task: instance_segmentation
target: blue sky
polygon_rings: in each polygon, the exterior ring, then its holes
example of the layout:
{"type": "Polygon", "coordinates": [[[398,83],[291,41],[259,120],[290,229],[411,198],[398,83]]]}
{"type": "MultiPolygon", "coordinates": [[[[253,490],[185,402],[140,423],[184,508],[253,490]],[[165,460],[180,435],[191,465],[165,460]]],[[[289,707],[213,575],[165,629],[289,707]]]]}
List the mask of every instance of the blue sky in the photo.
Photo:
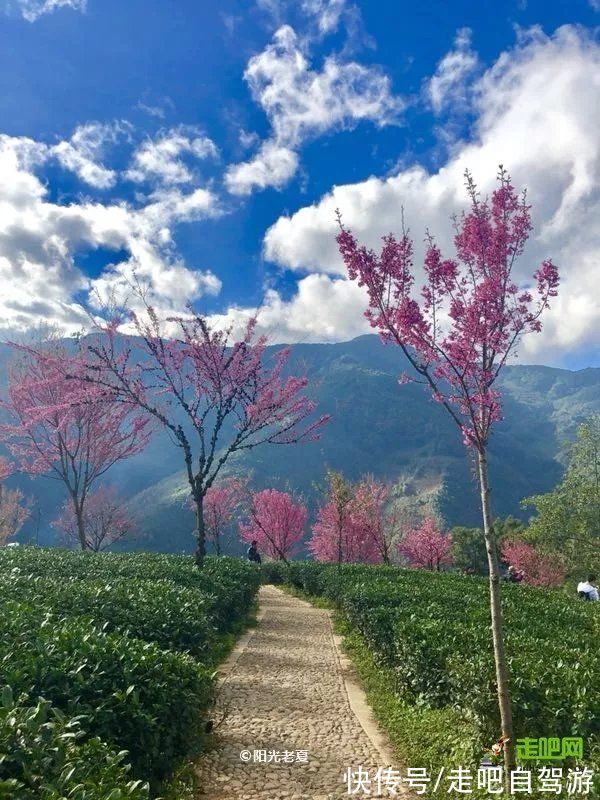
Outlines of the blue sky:
{"type": "Polygon", "coordinates": [[[371,244],[396,226],[403,205],[416,239],[428,224],[450,246],[449,214],[463,201],[460,174],[469,165],[484,189],[491,188],[497,163],[504,162],[519,184],[529,186],[536,227],[528,264],[552,255],[562,268],[563,289],[542,336],[523,349],[522,360],[574,367],[598,365],[600,309],[592,287],[598,278],[598,168],[599,90],[598,15],[593,2],[498,2],[493,5],[470,2],[397,3],[342,0],[272,0],[207,2],[186,0],[1,0],[0,31],[0,177],[5,188],[0,195],[0,265],[5,323],[10,330],[32,327],[41,317],[69,329],[81,328],[97,294],[122,296],[133,273],[148,283],[155,304],[168,316],[190,298],[206,313],[236,320],[261,305],[261,324],[274,341],[335,341],[363,333],[362,298],[346,280],[335,251],[333,209],[338,204],[352,227],[371,244]]]}

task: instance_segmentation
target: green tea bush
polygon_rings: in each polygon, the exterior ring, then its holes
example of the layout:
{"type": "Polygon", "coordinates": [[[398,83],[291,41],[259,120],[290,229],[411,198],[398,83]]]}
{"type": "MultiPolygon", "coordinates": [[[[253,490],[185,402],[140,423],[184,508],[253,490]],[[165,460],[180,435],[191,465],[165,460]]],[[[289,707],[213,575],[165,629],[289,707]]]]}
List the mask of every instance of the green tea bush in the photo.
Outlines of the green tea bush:
{"type": "Polygon", "coordinates": [[[174,584],[166,580],[98,581],[65,578],[61,579],[14,574],[0,575],[0,600],[14,599],[36,608],[59,610],[62,616],[88,616],[107,630],[121,630],[137,638],[156,643],[162,648],[185,651],[204,661],[208,661],[216,633],[212,617],[214,601],[212,596],[174,584]]]}
{"type": "Polygon", "coordinates": [[[130,779],[128,766],[124,762],[126,754],[111,749],[98,738],[87,737],[79,719],[69,718],[45,700],[39,698],[34,702],[24,696],[15,701],[11,688],[5,685],[0,702],[0,797],[4,800],[132,800],[148,800],[149,786],[140,780],[134,781],[130,779]]]}
{"type": "Polygon", "coordinates": [[[0,575],[6,575],[18,569],[20,575],[41,577],[58,580],[73,579],[127,585],[141,581],[168,581],[175,585],[199,592],[207,598],[203,611],[210,616],[217,629],[224,632],[235,628],[237,623],[246,615],[251,606],[261,581],[260,569],[255,565],[242,559],[226,558],[208,558],[202,571],[197,570],[193,557],[147,553],[121,554],[106,553],[95,554],[56,549],[29,548],[0,548],[0,575]]]}
{"type": "MultiPolygon", "coordinates": [[[[200,572],[191,557],[154,554],[95,554],[36,548],[0,548],[0,601],[4,609],[0,622],[0,686],[10,684],[16,694],[26,694],[34,710],[42,700],[52,702],[51,721],[43,723],[38,744],[24,737],[21,761],[45,759],[51,773],[55,757],[61,761],[52,736],[72,738],[79,748],[67,754],[77,773],[88,768],[106,771],[106,781],[97,778],[98,792],[94,794],[84,781],[69,793],[58,780],[37,792],[14,773],[11,751],[0,764],[12,765],[7,784],[0,784],[0,795],[18,799],[16,780],[24,800],[34,796],[46,799],[105,800],[146,797],[142,783],[122,780],[129,761],[133,777],[149,782],[152,792],[188,757],[202,747],[206,718],[213,701],[212,668],[250,615],[261,580],[260,568],[243,560],[230,558],[208,559],[200,572]],[[70,727],[66,734],[60,726],[71,718],[81,718],[81,727],[70,727]],[[112,780],[114,794],[101,794],[112,780]]],[[[32,726],[35,712],[22,710],[32,726]]]]}
{"type": "Polygon", "coordinates": [[[198,751],[201,743],[204,716],[213,699],[213,684],[209,671],[188,655],[160,650],[156,645],[116,633],[105,633],[86,619],[68,619],[9,602],[0,621],[0,673],[3,683],[9,684],[15,692],[48,699],[70,716],[86,716],[88,730],[109,744],[128,751],[134,775],[157,780],[165,777],[180,758],[198,751]]]}
{"type": "Polygon", "coordinates": [[[279,584],[289,583],[289,566],[282,561],[266,561],[261,566],[262,581],[267,584],[281,585],[279,584]]]}
{"type": "MultiPolygon", "coordinates": [[[[474,725],[480,742],[492,743],[499,730],[493,654],[490,627],[487,579],[450,574],[365,565],[333,565],[297,562],[290,566],[289,580],[297,589],[335,601],[352,630],[359,632],[376,666],[387,674],[387,684],[401,701],[425,709],[454,709],[468,725],[474,725]]],[[[518,737],[561,736],[583,736],[587,752],[597,752],[600,741],[600,667],[591,643],[600,641],[600,616],[594,604],[583,602],[562,592],[507,584],[503,589],[507,660],[509,664],[515,728],[518,737]]]]}

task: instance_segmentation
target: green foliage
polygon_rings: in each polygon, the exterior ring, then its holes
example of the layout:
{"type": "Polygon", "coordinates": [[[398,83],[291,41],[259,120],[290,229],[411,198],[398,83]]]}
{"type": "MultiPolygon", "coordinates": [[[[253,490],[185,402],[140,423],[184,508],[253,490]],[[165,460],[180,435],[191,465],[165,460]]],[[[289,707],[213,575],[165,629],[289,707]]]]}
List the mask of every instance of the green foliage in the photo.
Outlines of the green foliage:
{"type": "MultiPolygon", "coordinates": [[[[297,561],[290,567],[289,582],[300,590],[335,601],[351,630],[359,634],[375,667],[385,675],[386,691],[401,712],[403,721],[412,715],[405,709],[422,709],[428,713],[459,711],[461,723],[476,733],[479,751],[497,739],[499,728],[492,647],[489,629],[489,591],[487,581],[477,577],[361,565],[336,566],[297,561]]],[[[600,668],[590,644],[600,639],[600,619],[593,603],[586,604],[559,591],[509,585],[503,587],[507,659],[509,664],[516,736],[583,736],[587,753],[600,745],[598,726],[600,715],[600,668]]]]}
{"type": "Polygon", "coordinates": [[[53,578],[12,573],[8,575],[0,575],[0,599],[7,601],[11,598],[28,604],[35,608],[60,609],[61,616],[89,616],[107,631],[125,630],[133,637],[157,643],[161,648],[186,651],[204,661],[208,660],[217,632],[212,622],[213,598],[195,590],[178,586],[167,580],[121,582],[73,579],[66,578],[60,581],[53,578]]]}
{"type": "Polygon", "coordinates": [[[147,800],[149,794],[148,785],[141,781],[132,781],[129,776],[129,768],[124,762],[126,754],[111,749],[98,738],[88,738],[79,719],[67,717],[46,700],[39,699],[34,702],[24,696],[15,701],[10,687],[4,687],[0,707],[0,799],[5,800],[62,800],[67,797],[71,800],[147,800]]]}
{"type": "MultiPolygon", "coordinates": [[[[52,717],[81,718],[81,732],[76,734],[78,753],[97,753],[96,760],[105,758],[108,775],[122,768],[125,750],[134,777],[149,782],[153,791],[203,745],[205,722],[213,701],[213,667],[253,609],[255,595],[261,580],[260,570],[242,560],[210,559],[200,573],[191,558],[153,555],[96,555],[32,548],[0,550],[0,599],[4,608],[0,623],[0,674],[16,695],[26,694],[35,708],[42,697],[52,703],[52,717]]],[[[64,793],[56,796],[88,800],[88,794],[76,795],[76,783],[66,781],[64,793]]],[[[121,793],[115,777],[115,795],[106,794],[106,800],[120,800],[130,795],[121,793]]],[[[104,794],[89,794],[89,800],[104,798],[104,794]]],[[[24,759],[30,747],[25,743],[24,759]]]]}
{"type": "Polygon", "coordinates": [[[424,767],[431,771],[444,766],[451,769],[461,764],[475,763],[481,753],[478,732],[474,725],[465,720],[459,710],[450,708],[434,709],[419,707],[405,701],[397,694],[395,687],[396,676],[393,668],[383,668],[377,665],[371,652],[361,637],[349,629],[344,639],[345,648],[356,668],[366,692],[368,701],[376,717],[388,734],[407,764],[413,767],[424,767]]]}
{"type": "Polygon", "coordinates": [[[552,492],[530,497],[522,502],[525,507],[531,506],[535,507],[536,515],[531,521],[527,536],[530,540],[550,551],[559,551],[567,559],[572,573],[577,570],[584,572],[600,569],[600,416],[595,416],[580,425],[576,442],[570,450],[567,468],[563,479],[552,492]]]}
{"type": "MultiPolygon", "coordinates": [[[[455,566],[462,571],[468,570],[480,575],[488,575],[488,563],[483,532],[482,528],[470,528],[458,526],[451,529],[450,533],[453,539],[452,554],[455,566]]],[[[498,548],[504,539],[522,536],[526,528],[522,521],[510,516],[508,518],[496,518],[493,524],[498,548]]]]}
{"type": "Polygon", "coordinates": [[[264,561],[261,566],[262,581],[266,584],[271,584],[278,585],[287,582],[288,574],[288,566],[282,561],[264,561]]]}
{"type": "Polygon", "coordinates": [[[107,743],[128,751],[135,777],[160,779],[166,776],[177,760],[199,749],[203,718],[212,701],[212,681],[208,670],[189,656],[162,650],[155,645],[118,633],[105,633],[87,619],[65,618],[15,603],[9,603],[0,624],[0,674],[16,693],[27,692],[33,697],[45,697],[70,716],[87,716],[89,730],[107,743]]]}

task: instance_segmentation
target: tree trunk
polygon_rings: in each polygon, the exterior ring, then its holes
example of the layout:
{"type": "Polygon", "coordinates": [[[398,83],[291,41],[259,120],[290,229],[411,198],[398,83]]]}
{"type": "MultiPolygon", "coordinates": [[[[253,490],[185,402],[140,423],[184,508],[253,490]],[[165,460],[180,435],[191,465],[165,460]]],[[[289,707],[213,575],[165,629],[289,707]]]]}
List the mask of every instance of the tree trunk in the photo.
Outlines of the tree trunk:
{"type": "Polygon", "coordinates": [[[484,529],[484,533],[488,562],[489,575],[491,622],[493,641],[499,711],[503,736],[507,736],[509,740],[504,746],[504,759],[506,790],[509,793],[510,781],[510,774],[516,767],[515,746],[509,685],[509,679],[505,653],[502,620],[500,577],[496,543],[490,508],[490,492],[486,451],[478,452],[477,461],[484,529]]]}
{"type": "Polygon", "coordinates": [[[194,500],[196,507],[196,518],[197,522],[196,533],[196,539],[197,537],[195,556],[196,566],[200,569],[202,569],[206,552],[205,551],[205,527],[203,511],[203,495],[200,493],[194,493],[194,500]]]}
{"type": "Polygon", "coordinates": [[[85,526],[84,522],[83,509],[81,504],[75,496],[72,500],[76,519],[77,531],[80,546],[83,551],[88,550],[85,532],[85,526]]]}

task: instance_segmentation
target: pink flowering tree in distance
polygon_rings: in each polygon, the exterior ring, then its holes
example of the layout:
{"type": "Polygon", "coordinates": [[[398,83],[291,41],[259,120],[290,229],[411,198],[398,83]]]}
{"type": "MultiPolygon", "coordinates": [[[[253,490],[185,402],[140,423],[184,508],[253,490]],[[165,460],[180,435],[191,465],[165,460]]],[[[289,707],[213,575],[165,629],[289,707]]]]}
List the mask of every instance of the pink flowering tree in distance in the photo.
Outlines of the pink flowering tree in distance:
{"type": "Polygon", "coordinates": [[[231,524],[237,512],[241,510],[244,504],[247,491],[246,483],[241,479],[230,477],[213,484],[207,491],[204,500],[204,514],[207,539],[212,543],[216,554],[221,555],[221,541],[226,531],[231,524]]]}
{"type": "Polygon", "coordinates": [[[390,565],[392,558],[392,546],[399,533],[400,523],[399,517],[390,501],[390,487],[369,475],[365,477],[354,486],[352,491],[351,512],[355,528],[362,533],[362,538],[370,543],[369,551],[370,561],[376,560],[390,565]]]}
{"type": "Polygon", "coordinates": [[[0,459],[0,546],[4,545],[8,540],[18,533],[24,523],[30,515],[30,504],[24,497],[22,492],[18,489],[11,490],[4,486],[3,482],[12,472],[12,467],[5,459],[0,459]]]}
{"type": "Polygon", "coordinates": [[[294,554],[303,539],[307,517],[307,509],[301,502],[295,501],[291,494],[271,489],[267,489],[252,495],[248,520],[240,524],[240,538],[247,543],[257,540],[258,548],[272,558],[288,563],[290,556],[294,554]]]}
{"type": "Polygon", "coordinates": [[[400,348],[414,373],[405,380],[418,379],[428,387],[434,399],[443,406],[460,431],[464,443],[476,458],[489,572],[492,628],[499,708],[503,735],[510,739],[505,749],[506,774],[516,767],[511,705],[502,627],[500,576],[491,515],[487,452],[491,429],[501,418],[501,403],[497,383],[498,376],[524,334],[541,330],[540,316],[557,293],[558,271],[551,261],[545,261],[533,272],[534,289],[519,287],[514,277],[515,266],[522,255],[531,229],[530,210],[524,193],[519,197],[502,166],[498,176],[498,185],[489,201],[481,197],[469,173],[465,174],[470,207],[455,223],[455,258],[445,258],[430,235],[424,259],[425,285],[416,291],[412,241],[404,230],[399,239],[391,234],[384,237],[380,254],[359,245],[352,233],[343,227],[339,213],[340,232],[336,238],[350,278],[366,289],[368,296],[367,318],[386,343],[391,341],[400,348]]]}
{"type": "Polygon", "coordinates": [[[451,555],[452,539],[450,535],[445,535],[440,531],[436,522],[433,518],[427,518],[417,527],[406,532],[399,541],[397,547],[398,551],[406,560],[411,567],[436,571],[440,571],[443,566],[449,566],[453,560],[451,555]]]}
{"type": "MultiPolygon", "coordinates": [[[[318,509],[316,520],[312,526],[312,533],[307,545],[315,560],[337,563],[337,564],[358,562],[375,563],[381,560],[377,545],[365,521],[364,514],[367,510],[368,504],[356,505],[354,487],[345,480],[341,473],[329,470],[327,474],[328,478],[328,486],[321,505],[318,509]]],[[[370,504],[373,498],[368,498],[370,504]]]]}
{"type": "Polygon", "coordinates": [[[2,433],[20,471],[34,475],[42,475],[60,481],[64,484],[74,517],[79,545],[84,550],[88,548],[88,536],[85,529],[85,509],[89,494],[102,476],[115,464],[141,451],[146,444],[150,435],[149,420],[133,408],[116,402],[108,393],[85,380],[86,364],[85,351],[80,348],[70,354],[60,342],[54,341],[35,349],[19,346],[20,360],[8,369],[8,401],[3,404],[9,419],[2,427],[2,433]]]}
{"type": "Polygon", "coordinates": [[[521,540],[507,540],[502,543],[501,551],[503,561],[508,565],[513,565],[524,574],[523,581],[533,586],[550,587],[560,586],[564,581],[567,570],[555,554],[551,556],[538,552],[534,546],[521,540]]]}
{"type": "Polygon", "coordinates": [[[142,411],[162,424],[181,453],[196,513],[196,563],[200,568],[204,563],[206,528],[204,505],[207,492],[215,483],[223,467],[232,455],[267,443],[284,445],[316,439],[327,417],[314,418],[315,403],[303,394],[307,378],[284,374],[290,350],[283,348],[267,359],[265,337],[255,335],[256,319],[250,319],[242,336],[235,338],[231,328],[220,329],[190,308],[187,316],[169,319],[167,333],[154,309],[146,304],[143,314],[128,313],[139,340],[125,339],[117,333],[123,318],[117,318],[103,328],[100,340],[88,346],[93,365],[88,372],[88,380],[118,398],[122,404],[142,411]]]}
{"type": "MultiPolygon", "coordinates": [[[[113,486],[102,486],[88,494],[84,508],[84,528],[86,540],[86,548],[94,552],[100,552],[106,550],[119,541],[133,537],[139,532],[138,525],[113,486]]],[[[70,544],[80,542],[79,524],[74,509],[73,503],[67,500],[63,506],[61,514],[58,519],[52,522],[52,526],[59,531],[63,539],[70,544]]]]}

